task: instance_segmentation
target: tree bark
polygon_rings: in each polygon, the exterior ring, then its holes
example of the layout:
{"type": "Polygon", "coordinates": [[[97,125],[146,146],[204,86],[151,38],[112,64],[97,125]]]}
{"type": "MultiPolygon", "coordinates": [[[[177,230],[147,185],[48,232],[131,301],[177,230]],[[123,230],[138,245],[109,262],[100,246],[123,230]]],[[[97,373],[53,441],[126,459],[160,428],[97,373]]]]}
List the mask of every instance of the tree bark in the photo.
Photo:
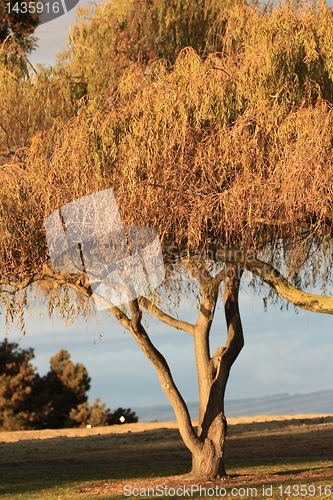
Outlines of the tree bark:
{"type": "MultiPolygon", "coordinates": [[[[225,281],[224,304],[227,327],[227,341],[225,346],[218,347],[209,362],[209,372],[206,377],[202,376],[201,384],[205,386],[206,391],[201,391],[200,396],[205,398],[200,404],[200,410],[205,406],[205,413],[199,415],[199,440],[203,445],[202,449],[194,452],[192,456],[192,476],[210,479],[222,478],[226,476],[224,460],[224,448],[227,432],[227,423],[224,412],[224,398],[226,386],[231,367],[238,356],[244,344],[243,333],[238,304],[239,286],[242,272],[237,265],[230,269],[225,281]],[[205,392],[209,392],[207,400],[205,392]]],[[[213,295],[211,307],[215,309],[216,295],[213,295]]]]}
{"type": "Polygon", "coordinates": [[[323,296],[303,291],[297,288],[290,283],[274,266],[267,262],[262,261],[256,258],[252,251],[245,255],[242,250],[231,248],[216,248],[215,252],[224,262],[233,264],[238,263],[245,269],[249,271],[253,274],[259,277],[272,288],[282,297],[289,302],[294,305],[305,310],[325,314],[333,314],[333,296],[323,296]]]}
{"type": "Polygon", "coordinates": [[[168,364],[163,356],[152,343],[148,335],[141,322],[142,313],[138,305],[138,300],[132,300],[130,304],[132,315],[129,329],[134,337],[145,356],[152,362],[157,372],[162,389],[169,400],[175,412],[178,423],[181,436],[185,444],[192,453],[196,452],[201,446],[195,434],[187,407],[173,380],[168,364]]]}

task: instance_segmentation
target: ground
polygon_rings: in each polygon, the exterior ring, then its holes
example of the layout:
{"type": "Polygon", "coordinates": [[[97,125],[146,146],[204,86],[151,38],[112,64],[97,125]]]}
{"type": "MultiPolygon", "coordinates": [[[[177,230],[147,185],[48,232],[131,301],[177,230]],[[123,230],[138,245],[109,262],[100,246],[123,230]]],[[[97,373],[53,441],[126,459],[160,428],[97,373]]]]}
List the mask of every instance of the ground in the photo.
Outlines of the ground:
{"type": "MultiPolygon", "coordinates": [[[[112,465],[135,463],[178,462],[190,460],[190,454],[182,442],[175,422],[153,422],[94,428],[7,432],[0,433],[0,467],[17,466],[27,467],[34,466],[68,466],[77,464],[112,465]]],[[[284,473],[280,468],[275,474],[265,475],[265,471],[243,466],[241,474],[233,474],[219,485],[228,488],[256,484],[260,479],[260,484],[271,484],[284,481],[308,484],[319,479],[326,484],[330,484],[333,492],[333,416],[297,416],[289,417],[257,417],[229,419],[228,437],[226,444],[226,461],[232,463],[236,460],[255,464],[256,460],[265,460],[282,459],[286,461],[293,459],[317,460],[316,468],[305,467],[284,473]]],[[[194,482],[186,476],[178,477],[172,476],[163,478],[149,479],[149,488],[162,484],[170,488],[187,487],[194,482]]],[[[119,495],[124,492],[124,485],[128,484],[128,480],[91,485],[91,493],[97,494],[101,492],[119,495]]],[[[145,481],[133,480],[130,487],[145,487],[145,481]]],[[[214,483],[207,483],[205,487],[216,487],[214,483]]]]}

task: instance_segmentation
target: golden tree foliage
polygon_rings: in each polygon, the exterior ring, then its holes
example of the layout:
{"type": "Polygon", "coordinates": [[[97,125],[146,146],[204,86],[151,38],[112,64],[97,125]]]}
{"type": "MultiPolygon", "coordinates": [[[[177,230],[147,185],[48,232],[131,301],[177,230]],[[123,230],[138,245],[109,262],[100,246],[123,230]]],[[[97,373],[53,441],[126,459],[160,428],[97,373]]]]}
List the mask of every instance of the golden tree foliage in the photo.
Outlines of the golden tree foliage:
{"type": "Polygon", "coordinates": [[[75,114],[78,99],[82,96],[75,93],[77,82],[59,71],[59,68],[39,68],[38,74],[23,78],[19,78],[5,67],[0,67],[0,164],[6,164],[12,153],[31,144],[31,140],[33,136],[51,128],[57,122],[64,124],[75,114]]]}
{"type": "MultiPolygon", "coordinates": [[[[191,34],[190,24],[175,29],[165,1],[155,0],[140,3],[128,0],[97,7],[91,20],[85,19],[74,28],[70,62],[59,65],[59,85],[77,78],[76,94],[81,92],[80,84],[88,84],[88,97],[74,102],[72,116],[66,123],[66,112],[49,113],[28,146],[0,170],[0,282],[8,315],[22,314],[26,301],[14,293],[36,281],[56,283],[62,292],[51,295],[49,310],[59,308],[64,318],[70,320],[92,295],[132,334],[144,354],[155,366],[163,389],[175,411],[181,435],[193,458],[192,472],[197,478],[215,479],[225,476],[224,447],[226,428],[223,400],[230,369],[245,344],[238,305],[238,294],[244,268],[267,282],[273,290],[294,304],[305,309],[333,314],[333,298],[318,296],[298,289],[310,279],[322,278],[327,281],[332,265],[333,194],[332,13],[324,4],[288,3],[278,6],[270,12],[241,4],[226,8],[212,18],[206,43],[198,43],[198,51],[188,47],[157,61],[158,47],[141,38],[141,22],[157,22],[151,13],[154,6],[163,6],[165,14],[156,32],[171,33],[172,45],[178,50],[184,43],[183,33],[191,34]],[[74,275],[52,269],[46,244],[45,221],[51,213],[69,201],[112,187],[124,226],[149,226],[157,230],[164,249],[166,263],[181,265],[198,284],[199,313],[194,325],[163,312],[148,294],[132,299],[121,309],[92,287],[103,283],[103,277],[97,273],[93,284],[89,281],[79,243],[82,272],[74,275]],[[142,308],[160,320],[193,336],[198,379],[199,421],[198,432],[193,428],[187,407],[174,382],[167,361],[153,344],[142,323],[142,308]],[[210,353],[209,336],[222,281],[227,334],[225,345],[210,353]],[[75,310],[68,290],[82,299],[75,310]],[[110,25],[111,35],[103,37],[110,25]],[[218,260],[223,266],[212,266],[218,260]]],[[[171,4],[178,13],[188,2],[175,0],[171,4]]],[[[200,15],[198,10],[191,20],[196,27],[200,15]]],[[[92,251],[90,255],[97,267],[100,263],[92,251]]]]}
{"type": "Polygon", "coordinates": [[[1,168],[1,252],[0,265],[2,276],[10,276],[14,269],[18,277],[38,270],[47,258],[43,225],[47,216],[63,203],[107,187],[113,187],[124,225],[148,225],[157,229],[164,244],[177,243],[193,249],[204,248],[212,241],[246,250],[274,250],[283,239],[291,250],[290,261],[297,267],[313,250],[315,244],[323,245],[332,228],[332,108],[329,98],[332,91],[331,54],[332,12],[324,6],[288,3],[267,14],[246,6],[237,6],[224,11],[220,21],[224,50],[202,59],[192,48],[183,49],[172,67],[165,59],[154,63],[146,73],[140,64],[132,64],[124,73],[115,92],[96,96],[87,103],[82,102],[78,114],[64,126],[54,126],[38,133],[25,153],[25,161],[1,168]]]}
{"type": "Polygon", "coordinates": [[[123,72],[130,64],[136,62],[145,67],[160,58],[168,59],[173,65],[180,51],[190,45],[201,55],[213,50],[215,36],[212,29],[221,11],[231,5],[244,4],[244,0],[113,0],[95,5],[92,3],[77,10],[77,18],[69,36],[69,48],[60,58],[67,71],[72,75],[83,78],[87,83],[90,96],[116,86],[123,72]]]}

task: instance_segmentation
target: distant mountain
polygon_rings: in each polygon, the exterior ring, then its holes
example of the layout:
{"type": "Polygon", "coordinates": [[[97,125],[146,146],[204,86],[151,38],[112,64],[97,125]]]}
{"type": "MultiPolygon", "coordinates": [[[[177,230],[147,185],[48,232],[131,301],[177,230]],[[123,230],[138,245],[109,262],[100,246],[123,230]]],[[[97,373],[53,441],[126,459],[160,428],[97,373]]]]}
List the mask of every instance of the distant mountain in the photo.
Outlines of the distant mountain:
{"type": "MultiPolygon", "coordinates": [[[[225,403],[226,418],[246,416],[269,415],[274,416],[283,415],[306,414],[333,414],[333,390],[327,390],[304,394],[283,394],[258,398],[254,398],[235,400],[227,400],[225,403]]],[[[140,422],[165,421],[171,421],[175,420],[175,414],[170,406],[165,405],[161,406],[134,408],[140,422]]],[[[198,403],[189,403],[188,406],[192,419],[198,419],[198,403]]]]}

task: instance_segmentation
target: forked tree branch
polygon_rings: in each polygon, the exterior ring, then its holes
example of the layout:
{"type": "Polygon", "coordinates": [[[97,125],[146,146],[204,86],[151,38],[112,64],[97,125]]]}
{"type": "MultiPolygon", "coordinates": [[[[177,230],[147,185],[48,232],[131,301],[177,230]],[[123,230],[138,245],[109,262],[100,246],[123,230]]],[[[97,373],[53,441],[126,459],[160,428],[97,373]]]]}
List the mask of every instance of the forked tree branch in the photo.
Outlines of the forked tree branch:
{"type": "Polygon", "coordinates": [[[235,361],[244,345],[244,339],[242,326],[239,309],[238,299],[240,282],[243,271],[238,266],[234,266],[232,270],[233,276],[226,278],[226,285],[224,295],[224,304],[228,335],[224,352],[222,354],[223,361],[227,363],[229,370],[235,361]]]}
{"type": "Polygon", "coordinates": [[[62,278],[57,279],[56,276],[44,274],[43,279],[49,280],[61,284],[65,284],[75,291],[84,295],[89,298],[93,297],[97,301],[110,311],[123,327],[132,333],[132,334],[145,356],[152,362],[157,372],[162,389],[168,398],[175,412],[179,425],[179,429],[184,442],[191,452],[197,451],[202,448],[202,444],[199,440],[193,428],[190,416],[186,405],[174,382],[167,362],[164,357],[153,344],[148,335],[141,322],[142,312],[139,306],[138,300],[134,300],[129,303],[132,315],[131,319],[116,306],[105,298],[95,293],[93,294],[89,286],[82,284],[78,279],[74,282],[68,280],[64,283],[62,278]]]}
{"type": "Polygon", "coordinates": [[[196,323],[194,327],[194,343],[199,395],[199,434],[200,432],[200,426],[205,414],[211,390],[212,375],[209,338],[211,327],[214,317],[216,305],[218,297],[220,283],[225,277],[224,269],[213,279],[203,262],[193,261],[190,259],[185,259],[181,261],[190,273],[200,284],[201,300],[199,312],[196,323]]]}
{"type": "MultiPolygon", "coordinates": [[[[276,268],[270,264],[255,258],[252,255],[250,260],[241,252],[229,248],[224,250],[219,250],[220,259],[223,257],[224,262],[231,263],[240,263],[244,268],[260,278],[274,289],[278,294],[289,302],[302,309],[318,313],[333,314],[333,296],[324,296],[302,291],[293,286],[276,268]]],[[[44,280],[57,283],[61,285],[65,285],[69,284],[68,278],[42,271],[33,274],[29,277],[22,281],[12,280],[0,280],[0,286],[10,286],[17,290],[21,290],[40,280],[44,280]]],[[[206,275],[203,280],[201,270],[197,270],[196,277],[200,279],[202,283],[207,283],[206,275]]],[[[192,325],[182,322],[182,326],[177,327],[189,332],[192,325]]],[[[214,279],[222,281],[225,270],[222,270],[214,279]]],[[[164,320],[168,319],[166,314],[164,320]]],[[[189,269],[189,265],[185,266],[189,269]]],[[[159,318],[163,321],[162,317],[159,318]]]]}
{"type": "Polygon", "coordinates": [[[228,273],[225,278],[224,304],[227,327],[227,341],[225,347],[220,346],[216,350],[214,355],[211,360],[212,383],[209,388],[209,394],[204,414],[199,422],[201,430],[200,437],[202,440],[206,439],[211,431],[213,423],[219,428],[224,430],[221,435],[225,436],[227,424],[224,414],[224,396],[226,385],[231,367],[241,350],[244,344],[243,332],[242,327],[239,310],[238,301],[239,288],[242,271],[237,265],[232,268],[225,271],[228,273]]]}

